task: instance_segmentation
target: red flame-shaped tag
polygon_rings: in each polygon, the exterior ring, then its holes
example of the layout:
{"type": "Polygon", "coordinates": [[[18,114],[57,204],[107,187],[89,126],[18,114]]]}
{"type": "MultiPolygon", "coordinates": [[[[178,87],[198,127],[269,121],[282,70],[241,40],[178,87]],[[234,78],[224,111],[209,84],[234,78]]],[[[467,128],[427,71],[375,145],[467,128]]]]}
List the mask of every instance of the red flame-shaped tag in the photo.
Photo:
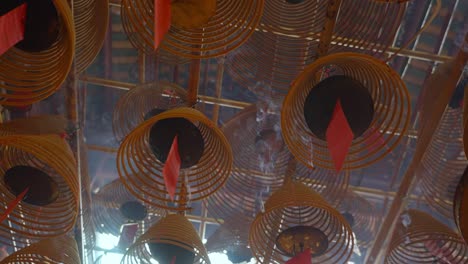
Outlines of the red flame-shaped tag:
{"type": "Polygon", "coordinates": [[[338,100],[336,104],[332,118],[328,126],[326,133],[326,137],[328,145],[329,150],[334,163],[336,171],[341,171],[344,162],[347,155],[353,139],[354,135],[343,111],[340,100],[338,100]]]}
{"type": "Polygon", "coordinates": [[[171,0],[155,0],[154,5],[154,49],[156,50],[159,46],[163,39],[165,35],[169,30],[171,22],[171,0]]]}
{"type": "Polygon", "coordinates": [[[311,253],[310,249],[306,249],[306,250],[302,252],[286,262],[285,264],[312,264],[311,257],[311,253]]]}
{"type": "Polygon", "coordinates": [[[163,175],[167,191],[172,201],[174,200],[175,193],[181,165],[181,161],[178,148],[178,143],[177,136],[175,136],[165,164],[163,170],[163,175]]]}
{"type": "Polygon", "coordinates": [[[26,12],[27,8],[27,4],[22,4],[22,5],[12,10],[4,15],[0,17],[0,56],[13,46],[24,38],[26,12]]]}

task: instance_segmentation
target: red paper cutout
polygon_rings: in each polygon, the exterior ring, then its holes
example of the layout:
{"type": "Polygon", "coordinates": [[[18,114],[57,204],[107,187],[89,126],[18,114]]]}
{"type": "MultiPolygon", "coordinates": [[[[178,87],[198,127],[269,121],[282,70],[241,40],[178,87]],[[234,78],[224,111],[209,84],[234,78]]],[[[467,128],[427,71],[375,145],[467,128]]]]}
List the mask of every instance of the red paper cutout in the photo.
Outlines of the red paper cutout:
{"type": "Polygon", "coordinates": [[[171,264],[176,264],[176,256],[174,256],[171,261],[171,264]]]}
{"type": "Polygon", "coordinates": [[[12,10],[3,16],[0,17],[0,56],[7,51],[17,43],[22,40],[23,40],[24,36],[25,20],[26,16],[27,4],[22,4],[22,5],[12,10]]]}
{"type": "Polygon", "coordinates": [[[311,258],[311,254],[310,249],[306,249],[306,250],[292,258],[285,263],[286,264],[312,264],[311,258]]]}
{"type": "Polygon", "coordinates": [[[181,163],[178,147],[177,134],[174,139],[170,150],[165,164],[163,170],[163,174],[166,188],[171,199],[173,202],[174,198],[178,179],[181,163]]]}
{"type": "Polygon", "coordinates": [[[118,244],[118,248],[125,249],[126,249],[132,245],[135,239],[137,231],[139,226],[138,223],[132,223],[128,224],[123,224],[118,244]]]}
{"type": "Polygon", "coordinates": [[[156,50],[159,46],[163,39],[165,35],[169,30],[171,22],[171,0],[154,0],[154,9],[155,7],[154,14],[154,49],[156,50]]]}
{"type": "Polygon", "coordinates": [[[18,195],[16,199],[11,202],[10,203],[7,208],[5,212],[0,216],[0,223],[2,223],[8,216],[17,206],[23,199],[29,190],[29,187],[23,191],[23,192],[18,195]]]}
{"type": "Polygon", "coordinates": [[[350,127],[342,108],[340,100],[338,100],[336,104],[332,118],[328,126],[326,133],[326,137],[329,151],[334,162],[336,171],[341,171],[343,164],[352,142],[354,135],[350,127]]]}

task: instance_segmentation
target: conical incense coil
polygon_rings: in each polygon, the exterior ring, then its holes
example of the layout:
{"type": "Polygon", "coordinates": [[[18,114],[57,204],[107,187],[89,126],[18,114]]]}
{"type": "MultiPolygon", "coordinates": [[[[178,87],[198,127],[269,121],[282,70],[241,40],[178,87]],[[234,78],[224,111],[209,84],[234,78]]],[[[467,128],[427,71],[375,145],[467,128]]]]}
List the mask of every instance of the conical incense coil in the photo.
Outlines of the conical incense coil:
{"type": "Polygon", "coordinates": [[[357,194],[351,191],[348,191],[337,208],[350,225],[351,226],[356,237],[356,242],[358,246],[366,248],[373,242],[377,229],[377,225],[379,217],[379,214],[375,206],[368,201],[364,198],[357,194]]]}
{"type": "Polygon", "coordinates": [[[156,208],[152,208],[138,201],[125,187],[118,179],[106,185],[95,194],[93,198],[94,203],[93,208],[93,218],[97,232],[111,234],[115,236],[120,235],[122,225],[129,223],[137,223],[138,225],[137,237],[144,233],[146,229],[153,225],[158,220],[160,216],[165,214],[162,210],[156,208]]]}
{"type": "Polygon", "coordinates": [[[1,104],[7,106],[22,106],[29,105],[42,100],[48,97],[57,91],[65,80],[71,68],[75,51],[75,32],[73,18],[70,7],[67,1],[63,0],[52,0],[58,15],[58,36],[52,46],[39,52],[27,52],[15,47],[12,48],[0,56],[0,90],[1,104]]]}
{"type": "Polygon", "coordinates": [[[56,264],[64,263],[69,264],[80,264],[81,262],[76,242],[73,238],[66,236],[61,236],[42,240],[18,251],[12,254],[1,262],[5,264],[15,264],[19,263],[26,264],[45,263],[56,264]]]}
{"type": "Polygon", "coordinates": [[[461,108],[454,109],[447,108],[440,122],[427,151],[423,158],[417,173],[420,180],[419,187],[425,200],[427,201],[427,205],[446,217],[451,218],[453,214],[453,199],[456,190],[456,186],[468,163],[463,152],[463,147],[459,140],[462,134],[462,121],[461,108]]]}
{"type": "Polygon", "coordinates": [[[430,215],[421,211],[415,210],[408,210],[401,215],[401,220],[397,225],[394,233],[386,256],[385,263],[454,263],[466,263],[468,260],[468,247],[460,236],[452,231],[451,229],[435,219],[430,215]]]}
{"type": "MultiPolygon", "coordinates": [[[[232,154],[231,147],[221,131],[207,118],[200,112],[192,108],[182,107],[165,111],[147,120],[132,131],[123,141],[118,151],[117,158],[117,168],[122,182],[130,192],[140,200],[150,205],[166,209],[185,210],[189,208],[170,206],[171,200],[167,193],[163,173],[164,163],[154,154],[158,153],[165,154],[149,143],[153,141],[158,142],[164,135],[164,142],[159,142],[169,147],[176,135],[168,134],[168,128],[174,120],[179,125],[179,121],[188,126],[192,132],[199,133],[191,142],[179,143],[179,150],[187,150],[196,156],[181,156],[181,169],[176,188],[176,196],[180,194],[182,185],[186,186],[188,193],[188,200],[193,201],[204,199],[222,187],[231,172],[232,160],[232,154]],[[167,128],[159,127],[158,122],[169,123],[167,128]],[[160,129],[158,133],[151,133],[156,126],[160,129]],[[184,164],[188,157],[190,164],[184,164]]],[[[182,135],[179,135],[178,139],[182,140],[182,135]]],[[[171,127],[176,129],[180,127],[171,127]]]]}
{"type": "Polygon", "coordinates": [[[123,138],[139,125],[152,116],[151,111],[158,110],[167,110],[172,108],[179,107],[186,104],[186,99],[187,93],[183,88],[173,83],[163,81],[155,83],[150,83],[135,87],[122,96],[117,103],[114,109],[113,118],[113,128],[115,137],[119,140],[123,140],[123,138]]]}
{"type": "Polygon", "coordinates": [[[109,9],[108,0],[101,1],[83,0],[73,1],[73,11],[76,30],[76,60],[75,64],[77,73],[83,72],[94,60],[99,53],[103,45],[105,39],[109,21],[109,9]]]}
{"type": "MultiPolygon", "coordinates": [[[[279,115],[265,113],[258,105],[252,105],[237,114],[223,126],[223,131],[233,149],[234,157],[234,168],[231,175],[222,189],[207,199],[211,213],[217,217],[223,219],[227,217],[242,217],[253,218],[259,212],[261,205],[270,194],[282,186],[284,178],[291,155],[284,143],[279,126],[279,115]]],[[[347,172],[339,173],[324,169],[317,169],[313,171],[302,165],[298,165],[294,170],[296,179],[306,184],[325,196],[326,200],[335,205],[340,201],[348,186],[349,176],[347,172]]]]}
{"type": "Polygon", "coordinates": [[[122,264],[145,263],[151,263],[150,259],[165,260],[159,263],[169,263],[174,259],[183,263],[206,264],[211,264],[202,242],[193,225],[185,216],[177,214],[172,214],[165,217],[155,224],[130,247],[122,260],[122,264]]]}
{"type": "Polygon", "coordinates": [[[240,221],[236,218],[229,218],[210,236],[205,244],[206,249],[210,253],[214,252],[221,253],[225,253],[228,257],[229,260],[233,263],[242,263],[246,261],[249,262],[253,257],[252,253],[248,244],[248,234],[250,222],[240,221]]]}
{"type": "Polygon", "coordinates": [[[265,204],[265,211],[259,214],[252,224],[250,230],[249,244],[255,257],[259,263],[282,263],[290,257],[307,248],[311,248],[312,256],[312,263],[344,263],[350,258],[354,246],[353,242],[354,238],[351,228],[344,218],[319,195],[308,187],[300,183],[288,182],[271,196],[265,204]],[[292,234],[297,228],[307,232],[299,232],[296,237],[292,234]]]}
{"type": "MultiPolygon", "coordinates": [[[[241,48],[230,53],[226,65],[226,69],[236,82],[258,95],[265,89],[270,89],[278,97],[282,97],[288,92],[289,86],[296,76],[306,68],[317,56],[319,44],[327,17],[327,5],[337,1],[301,1],[297,4],[292,4],[284,0],[265,1],[265,8],[259,28],[241,48]],[[259,81],[264,85],[256,85],[259,81]]],[[[383,4],[368,0],[342,0],[334,29],[331,35],[329,50],[325,54],[349,51],[369,54],[381,58],[385,51],[392,43],[405,11],[405,5],[389,4],[383,4]]]]}
{"type": "MultiPolygon", "coordinates": [[[[395,148],[406,133],[410,118],[410,97],[406,86],[397,73],[384,63],[370,56],[353,53],[340,53],[327,56],[319,59],[305,69],[292,84],[290,90],[283,103],[282,114],[282,130],[285,141],[294,156],[302,163],[310,167],[316,166],[330,169],[334,168],[334,163],[331,158],[326,141],[317,137],[306,123],[304,107],[309,94],[325,81],[338,78],[349,80],[359,84],[367,90],[373,109],[369,120],[370,124],[367,128],[361,128],[363,133],[353,140],[344,163],[343,168],[348,170],[366,167],[383,158],[395,148]],[[336,75],[326,75],[323,69],[331,65],[338,69],[336,75]]],[[[306,114],[316,114],[316,112],[309,112],[306,114]]],[[[312,98],[317,101],[322,98],[312,98]]],[[[347,113],[344,108],[345,116],[347,113]]]]}
{"type": "MultiPolygon", "coordinates": [[[[281,188],[284,182],[284,176],[287,172],[286,166],[279,170],[278,174],[263,174],[252,171],[240,169],[235,167],[225,185],[218,191],[206,199],[210,214],[219,219],[234,218],[240,221],[253,221],[256,215],[263,210],[264,203],[272,193],[281,188]]],[[[302,165],[298,164],[293,174],[295,179],[305,185],[319,193],[328,202],[332,205],[336,206],[341,203],[347,191],[349,183],[349,173],[345,171],[338,173],[332,170],[317,168],[314,171],[302,165]]]]}
{"type": "Polygon", "coordinates": [[[454,198],[453,215],[457,226],[466,243],[468,240],[468,220],[467,222],[468,216],[468,198],[467,200],[468,194],[468,170],[465,170],[457,186],[454,198]]]}
{"type": "Polygon", "coordinates": [[[4,176],[0,186],[1,198],[4,208],[28,187],[29,189],[24,198],[0,225],[0,243],[18,247],[23,247],[44,238],[52,237],[67,233],[73,228],[77,218],[79,205],[78,203],[79,191],[76,162],[70,149],[63,139],[56,135],[44,136],[35,136],[23,135],[19,136],[0,136],[0,154],[1,158],[0,174],[4,176]]]}
{"type": "MultiPolygon", "coordinates": [[[[171,28],[160,45],[160,47],[168,52],[181,57],[192,58],[206,58],[217,57],[226,54],[242,45],[251,35],[259,23],[263,10],[264,0],[216,0],[216,9],[215,14],[211,17],[207,23],[200,27],[192,28],[182,27],[173,22],[181,18],[173,16],[171,28]]],[[[121,12],[123,27],[130,41],[137,49],[150,54],[154,53],[154,1],[147,0],[143,1],[127,0],[123,0],[121,12]]],[[[204,4],[204,2],[192,3],[188,0],[185,4],[204,4]]],[[[178,2],[173,1],[172,6],[178,2]]],[[[181,0],[180,4],[184,4],[181,0]]]]}

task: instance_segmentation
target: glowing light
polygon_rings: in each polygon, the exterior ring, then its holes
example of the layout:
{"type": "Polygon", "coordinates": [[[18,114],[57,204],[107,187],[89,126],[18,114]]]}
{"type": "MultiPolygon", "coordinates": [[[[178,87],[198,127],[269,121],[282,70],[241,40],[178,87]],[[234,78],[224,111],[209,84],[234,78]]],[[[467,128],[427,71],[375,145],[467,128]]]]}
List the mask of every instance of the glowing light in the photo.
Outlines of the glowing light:
{"type": "Polygon", "coordinates": [[[96,241],[96,245],[101,248],[107,250],[108,250],[112,249],[116,247],[119,241],[119,237],[110,234],[98,233],[97,232],[96,241]]]}

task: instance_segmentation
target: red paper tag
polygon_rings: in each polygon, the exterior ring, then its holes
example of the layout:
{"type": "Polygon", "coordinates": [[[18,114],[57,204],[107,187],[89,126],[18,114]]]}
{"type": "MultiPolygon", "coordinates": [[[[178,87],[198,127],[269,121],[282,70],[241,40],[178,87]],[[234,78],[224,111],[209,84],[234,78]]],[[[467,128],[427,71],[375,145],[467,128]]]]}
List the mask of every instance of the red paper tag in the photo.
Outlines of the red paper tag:
{"type": "Polygon", "coordinates": [[[16,199],[11,202],[8,206],[6,210],[0,217],[0,223],[2,223],[8,216],[17,206],[23,199],[29,190],[29,187],[28,186],[22,193],[18,195],[16,199]]]}
{"type": "Polygon", "coordinates": [[[163,174],[166,188],[171,199],[173,202],[174,198],[181,165],[181,161],[178,149],[178,143],[177,136],[175,136],[165,164],[163,170],[163,174]]]}
{"type": "Polygon", "coordinates": [[[294,257],[285,263],[286,264],[312,264],[311,258],[311,254],[310,249],[306,249],[306,250],[299,254],[294,257]]]}
{"type": "Polygon", "coordinates": [[[340,100],[338,100],[336,104],[332,118],[328,126],[326,133],[326,137],[329,151],[334,162],[336,171],[341,171],[343,164],[352,142],[354,135],[350,127],[342,108],[340,100]]]}
{"type": "Polygon", "coordinates": [[[139,226],[138,223],[131,223],[127,224],[123,224],[119,240],[118,247],[122,249],[126,249],[132,245],[135,239],[137,231],[139,226]]]}
{"type": "Polygon", "coordinates": [[[22,4],[22,5],[14,9],[3,16],[0,17],[0,56],[24,38],[26,12],[27,8],[27,4],[22,4]]]}
{"type": "Polygon", "coordinates": [[[171,261],[171,264],[175,264],[176,262],[176,256],[174,256],[171,261]]]}
{"type": "Polygon", "coordinates": [[[156,50],[159,46],[163,39],[165,35],[169,30],[171,22],[171,0],[154,0],[154,5],[155,9],[154,12],[154,49],[156,50]]]}

